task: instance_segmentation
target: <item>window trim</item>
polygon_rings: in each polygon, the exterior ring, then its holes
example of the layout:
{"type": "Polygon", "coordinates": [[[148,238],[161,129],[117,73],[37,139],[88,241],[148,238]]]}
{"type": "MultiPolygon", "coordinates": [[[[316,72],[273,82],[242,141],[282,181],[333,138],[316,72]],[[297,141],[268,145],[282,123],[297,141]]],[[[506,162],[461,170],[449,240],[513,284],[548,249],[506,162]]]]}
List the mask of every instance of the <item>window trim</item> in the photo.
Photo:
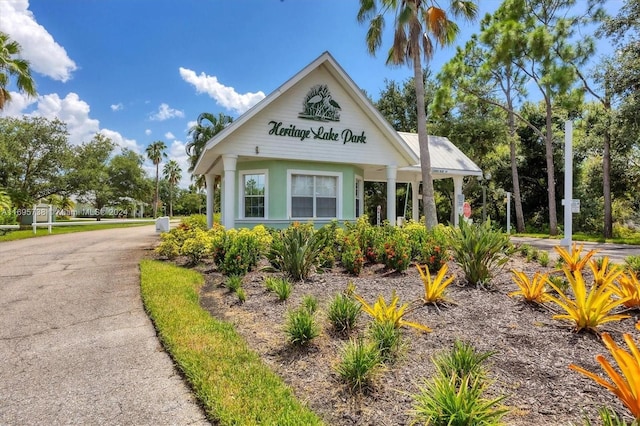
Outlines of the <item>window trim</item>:
{"type": "Polygon", "coordinates": [[[268,169],[254,169],[252,170],[243,170],[238,172],[238,215],[239,219],[252,220],[268,219],[269,189],[268,169]],[[264,175],[265,182],[264,195],[264,217],[249,217],[245,216],[245,194],[244,177],[247,175],[264,175]]]}
{"type": "Polygon", "coordinates": [[[337,172],[314,170],[287,169],[287,186],[286,191],[287,213],[290,220],[323,220],[336,219],[341,220],[343,216],[342,212],[343,190],[343,172],[337,172]],[[292,214],[292,175],[319,176],[327,176],[337,178],[336,209],[336,217],[316,217],[315,202],[316,194],[314,194],[314,217],[294,217],[292,214]]]}

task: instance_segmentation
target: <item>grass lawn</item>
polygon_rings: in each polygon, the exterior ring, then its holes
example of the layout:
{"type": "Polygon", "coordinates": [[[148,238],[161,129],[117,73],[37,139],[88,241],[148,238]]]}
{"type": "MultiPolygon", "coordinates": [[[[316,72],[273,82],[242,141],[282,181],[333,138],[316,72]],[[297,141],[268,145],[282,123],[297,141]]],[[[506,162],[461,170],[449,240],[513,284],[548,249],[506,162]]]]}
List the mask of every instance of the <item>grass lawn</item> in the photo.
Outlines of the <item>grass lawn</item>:
{"type": "Polygon", "coordinates": [[[319,417],[301,404],[279,377],[272,372],[248,346],[231,324],[217,320],[200,307],[198,293],[204,282],[202,274],[167,263],[144,259],[140,264],[142,298],[148,313],[154,322],[160,338],[168,352],[185,375],[203,406],[210,420],[222,425],[253,425],[258,424],[281,425],[318,425],[322,423],[319,417]]]}
{"type": "Polygon", "coordinates": [[[0,235],[0,242],[11,241],[44,236],[89,231],[105,229],[130,227],[139,226],[148,226],[154,224],[151,222],[135,222],[131,223],[103,222],[95,222],[94,224],[80,225],[56,226],[52,226],[52,232],[50,235],[46,227],[38,227],[35,235],[32,229],[20,230],[11,231],[3,235],[0,235]]]}

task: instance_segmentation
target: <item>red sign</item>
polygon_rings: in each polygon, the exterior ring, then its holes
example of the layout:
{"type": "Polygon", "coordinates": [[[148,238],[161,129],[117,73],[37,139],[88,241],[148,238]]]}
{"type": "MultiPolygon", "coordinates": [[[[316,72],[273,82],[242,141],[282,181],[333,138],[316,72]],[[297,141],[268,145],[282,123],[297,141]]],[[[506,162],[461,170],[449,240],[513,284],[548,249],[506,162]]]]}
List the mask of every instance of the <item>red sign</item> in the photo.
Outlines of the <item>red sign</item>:
{"type": "Polygon", "coordinates": [[[463,205],[463,213],[464,217],[468,219],[469,218],[471,217],[471,207],[469,202],[464,202],[463,205]]]}

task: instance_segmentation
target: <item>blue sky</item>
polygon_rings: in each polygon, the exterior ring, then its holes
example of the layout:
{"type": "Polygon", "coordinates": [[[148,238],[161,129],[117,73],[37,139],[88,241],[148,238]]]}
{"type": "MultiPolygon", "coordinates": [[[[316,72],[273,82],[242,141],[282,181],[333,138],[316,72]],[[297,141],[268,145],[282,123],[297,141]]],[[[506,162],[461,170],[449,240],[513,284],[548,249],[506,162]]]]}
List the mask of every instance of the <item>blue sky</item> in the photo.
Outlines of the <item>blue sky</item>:
{"type": "MultiPolygon", "coordinates": [[[[6,106],[2,116],[30,114],[67,121],[71,143],[76,144],[89,141],[99,130],[122,147],[143,153],[146,146],[157,139],[167,143],[169,157],[178,161],[183,169],[183,187],[189,183],[184,148],[189,128],[201,112],[224,113],[235,118],[284,82],[325,51],[329,51],[358,85],[376,99],[386,79],[403,81],[412,75],[408,67],[391,68],[385,65],[386,52],[392,39],[391,32],[386,36],[380,53],[374,58],[367,53],[364,41],[367,27],[356,22],[358,0],[0,0],[0,29],[22,44],[24,58],[31,62],[38,91],[38,98],[28,98],[12,92],[13,101],[6,106]]],[[[454,54],[454,47],[438,52],[431,66],[435,72],[454,54]]],[[[461,33],[457,41],[462,45],[479,27],[479,23],[461,23],[461,33]]],[[[496,9],[501,2],[497,0],[479,0],[481,16],[496,9]]],[[[393,24],[389,16],[388,28],[393,24]]]]}

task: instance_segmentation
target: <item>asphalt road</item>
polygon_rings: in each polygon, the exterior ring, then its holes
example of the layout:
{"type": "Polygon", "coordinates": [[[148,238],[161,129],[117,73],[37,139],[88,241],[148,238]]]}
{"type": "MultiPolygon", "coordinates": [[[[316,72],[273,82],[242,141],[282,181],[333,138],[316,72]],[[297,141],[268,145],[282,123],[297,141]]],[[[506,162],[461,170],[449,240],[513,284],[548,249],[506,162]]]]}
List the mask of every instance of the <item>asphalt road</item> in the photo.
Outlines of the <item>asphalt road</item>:
{"type": "MultiPolygon", "coordinates": [[[[630,256],[636,256],[640,255],[640,246],[608,243],[586,242],[574,241],[578,246],[583,245],[583,249],[582,254],[586,254],[589,250],[597,250],[594,256],[596,258],[608,256],[611,263],[624,264],[626,258],[630,256]]],[[[511,237],[512,243],[524,244],[528,244],[538,249],[544,250],[549,252],[551,257],[555,259],[559,256],[553,248],[562,244],[560,240],[556,239],[550,239],[526,237],[511,237]]],[[[564,249],[569,249],[565,245],[564,249]]]]}
{"type": "Polygon", "coordinates": [[[0,244],[0,425],[47,425],[70,424],[95,425],[205,425],[209,423],[167,355],[161,348],[152,325],[143,309],[139,291],[139,261],[156,238],[155,226],[138,227],[49,236],[0,244]]]}

